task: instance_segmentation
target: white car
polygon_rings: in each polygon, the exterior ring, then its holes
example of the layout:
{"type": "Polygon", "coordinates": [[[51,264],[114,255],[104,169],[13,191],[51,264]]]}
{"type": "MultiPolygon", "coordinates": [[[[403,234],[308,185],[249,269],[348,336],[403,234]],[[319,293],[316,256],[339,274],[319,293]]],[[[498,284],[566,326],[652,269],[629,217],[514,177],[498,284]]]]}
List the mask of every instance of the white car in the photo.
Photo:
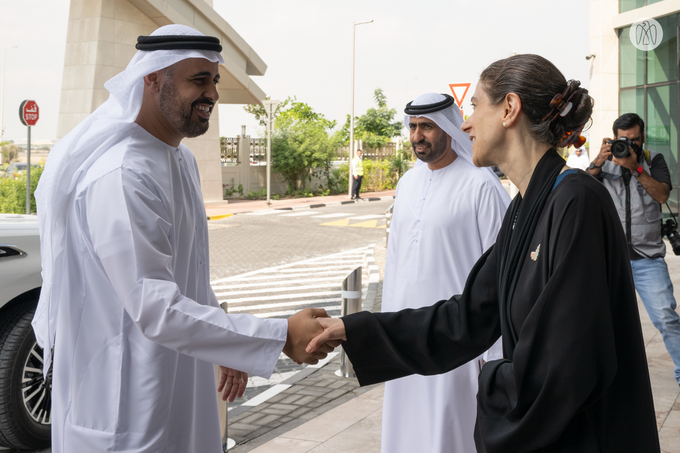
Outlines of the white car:
{"type": "Polygon", "coordinates": [[[0,446],[33,450],[49,446],[51,434],[51,369],[46,381],[43,377],[43,350],[37,345],[31,323],[37,304],[42,284],[40,250],[37,216],[0,214],[0,446]]]}

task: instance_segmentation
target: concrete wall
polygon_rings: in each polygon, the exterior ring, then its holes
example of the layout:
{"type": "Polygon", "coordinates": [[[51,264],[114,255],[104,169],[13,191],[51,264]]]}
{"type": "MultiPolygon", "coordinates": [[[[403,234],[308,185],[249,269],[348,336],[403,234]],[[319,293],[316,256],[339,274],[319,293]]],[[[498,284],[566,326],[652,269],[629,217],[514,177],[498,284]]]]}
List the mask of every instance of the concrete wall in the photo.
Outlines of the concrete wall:
{"type": "MultiPolygon", "coordinates": [[[[124,70],[136,51],[134,47],[139,35],[147,35],[160,26],[175,23],[191,26],[208,35],[217,36],[222,42],[225,64],[220,66],[219,103],[259,103],[266,95],[251,79],[249,75],[263,75],[267,67],[256,53],[234,30],[231,26],[212,9],[212,0],[71,0],[57,136],[61,138],[99,106],[110,96],[104,88],[104,82],[124,70]]],[[[203,196],[206,201],[222,200],[222,181],[220,155],[218,109],[214,109],[208,134],[194,139],[186,139],[182,142],[191,149],[197,160],[201,179],[203,196]]]]}
{"type": "Polygon", "coordinates": [[[595,99],[595,105],[593,113],[593,124],[589,133],[589,139],[590,147],[589,154],[591,161],[599,154],[603,137],[611,137],[611,125],[618,116],[619,70],[619,47],[617,34],[612,24],[612,18],[619,13],[619,0],[590,0],[590,54],[594,54],[595,58],[591,59],[590,94],[595,99]]]}

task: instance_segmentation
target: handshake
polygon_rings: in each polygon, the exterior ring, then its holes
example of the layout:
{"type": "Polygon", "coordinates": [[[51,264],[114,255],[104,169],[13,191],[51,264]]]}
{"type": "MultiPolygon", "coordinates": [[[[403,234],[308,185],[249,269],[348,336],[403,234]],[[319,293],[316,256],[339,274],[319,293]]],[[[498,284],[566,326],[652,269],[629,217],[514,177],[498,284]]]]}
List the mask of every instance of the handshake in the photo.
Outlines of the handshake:
{"type": "MultiPolygon", "coordinates": [[[[288,319],[287,339],[282,352],[299,364],[303,363],[314,364],[323,359],[346,338],[344,324],[341,319],[330,318],[324,309],[312,308],[305,308],[288,319]]],[[[232,402],[236,397],[241,398],[246,388],[248,377],[247,373],[220,366],[221,374],[217,392],[222,392],[222,400],[232,402]]]]}

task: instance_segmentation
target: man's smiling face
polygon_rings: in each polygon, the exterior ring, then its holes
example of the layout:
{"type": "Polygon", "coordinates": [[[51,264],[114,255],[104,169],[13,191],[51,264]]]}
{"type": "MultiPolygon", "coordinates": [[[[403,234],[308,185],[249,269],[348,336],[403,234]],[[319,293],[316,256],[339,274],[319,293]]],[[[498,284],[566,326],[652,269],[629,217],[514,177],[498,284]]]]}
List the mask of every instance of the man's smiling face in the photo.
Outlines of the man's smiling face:
{"type": "Polygon", "coordinates": [[[449,147],[449,136],[435,123],[431,119],[423,117],[411,117],[409,121],[410,139],[414,152],[417,158],[426,163],[432,163],[437,161],[442,157],[449,147]]]}
{"type": "Polygon", "coordinates": [[[159,107],[162,113],[171,124],[175,130],[185,137],[195,137],[203,134],[208,130],[210,115],[219,98],[216,86],[219,79],[218,63],[214,63],[202,58],[184,60],[170,67],[163,71],[165,78],[161,91],[159,107]]]}

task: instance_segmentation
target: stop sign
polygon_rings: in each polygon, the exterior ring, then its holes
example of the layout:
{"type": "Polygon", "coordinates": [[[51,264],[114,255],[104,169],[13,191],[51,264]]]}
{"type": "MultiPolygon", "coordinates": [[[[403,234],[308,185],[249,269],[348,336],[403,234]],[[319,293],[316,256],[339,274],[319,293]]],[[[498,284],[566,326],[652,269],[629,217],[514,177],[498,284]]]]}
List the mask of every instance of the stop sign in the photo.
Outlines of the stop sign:
{"type": "Polygon", "coordinates": [[[39,108],[36,102],[32,100],[26,100],[21,103],[20,108],[20,118],[23,125],[28,126],[35,126],[39,117],[39,108]]]}

